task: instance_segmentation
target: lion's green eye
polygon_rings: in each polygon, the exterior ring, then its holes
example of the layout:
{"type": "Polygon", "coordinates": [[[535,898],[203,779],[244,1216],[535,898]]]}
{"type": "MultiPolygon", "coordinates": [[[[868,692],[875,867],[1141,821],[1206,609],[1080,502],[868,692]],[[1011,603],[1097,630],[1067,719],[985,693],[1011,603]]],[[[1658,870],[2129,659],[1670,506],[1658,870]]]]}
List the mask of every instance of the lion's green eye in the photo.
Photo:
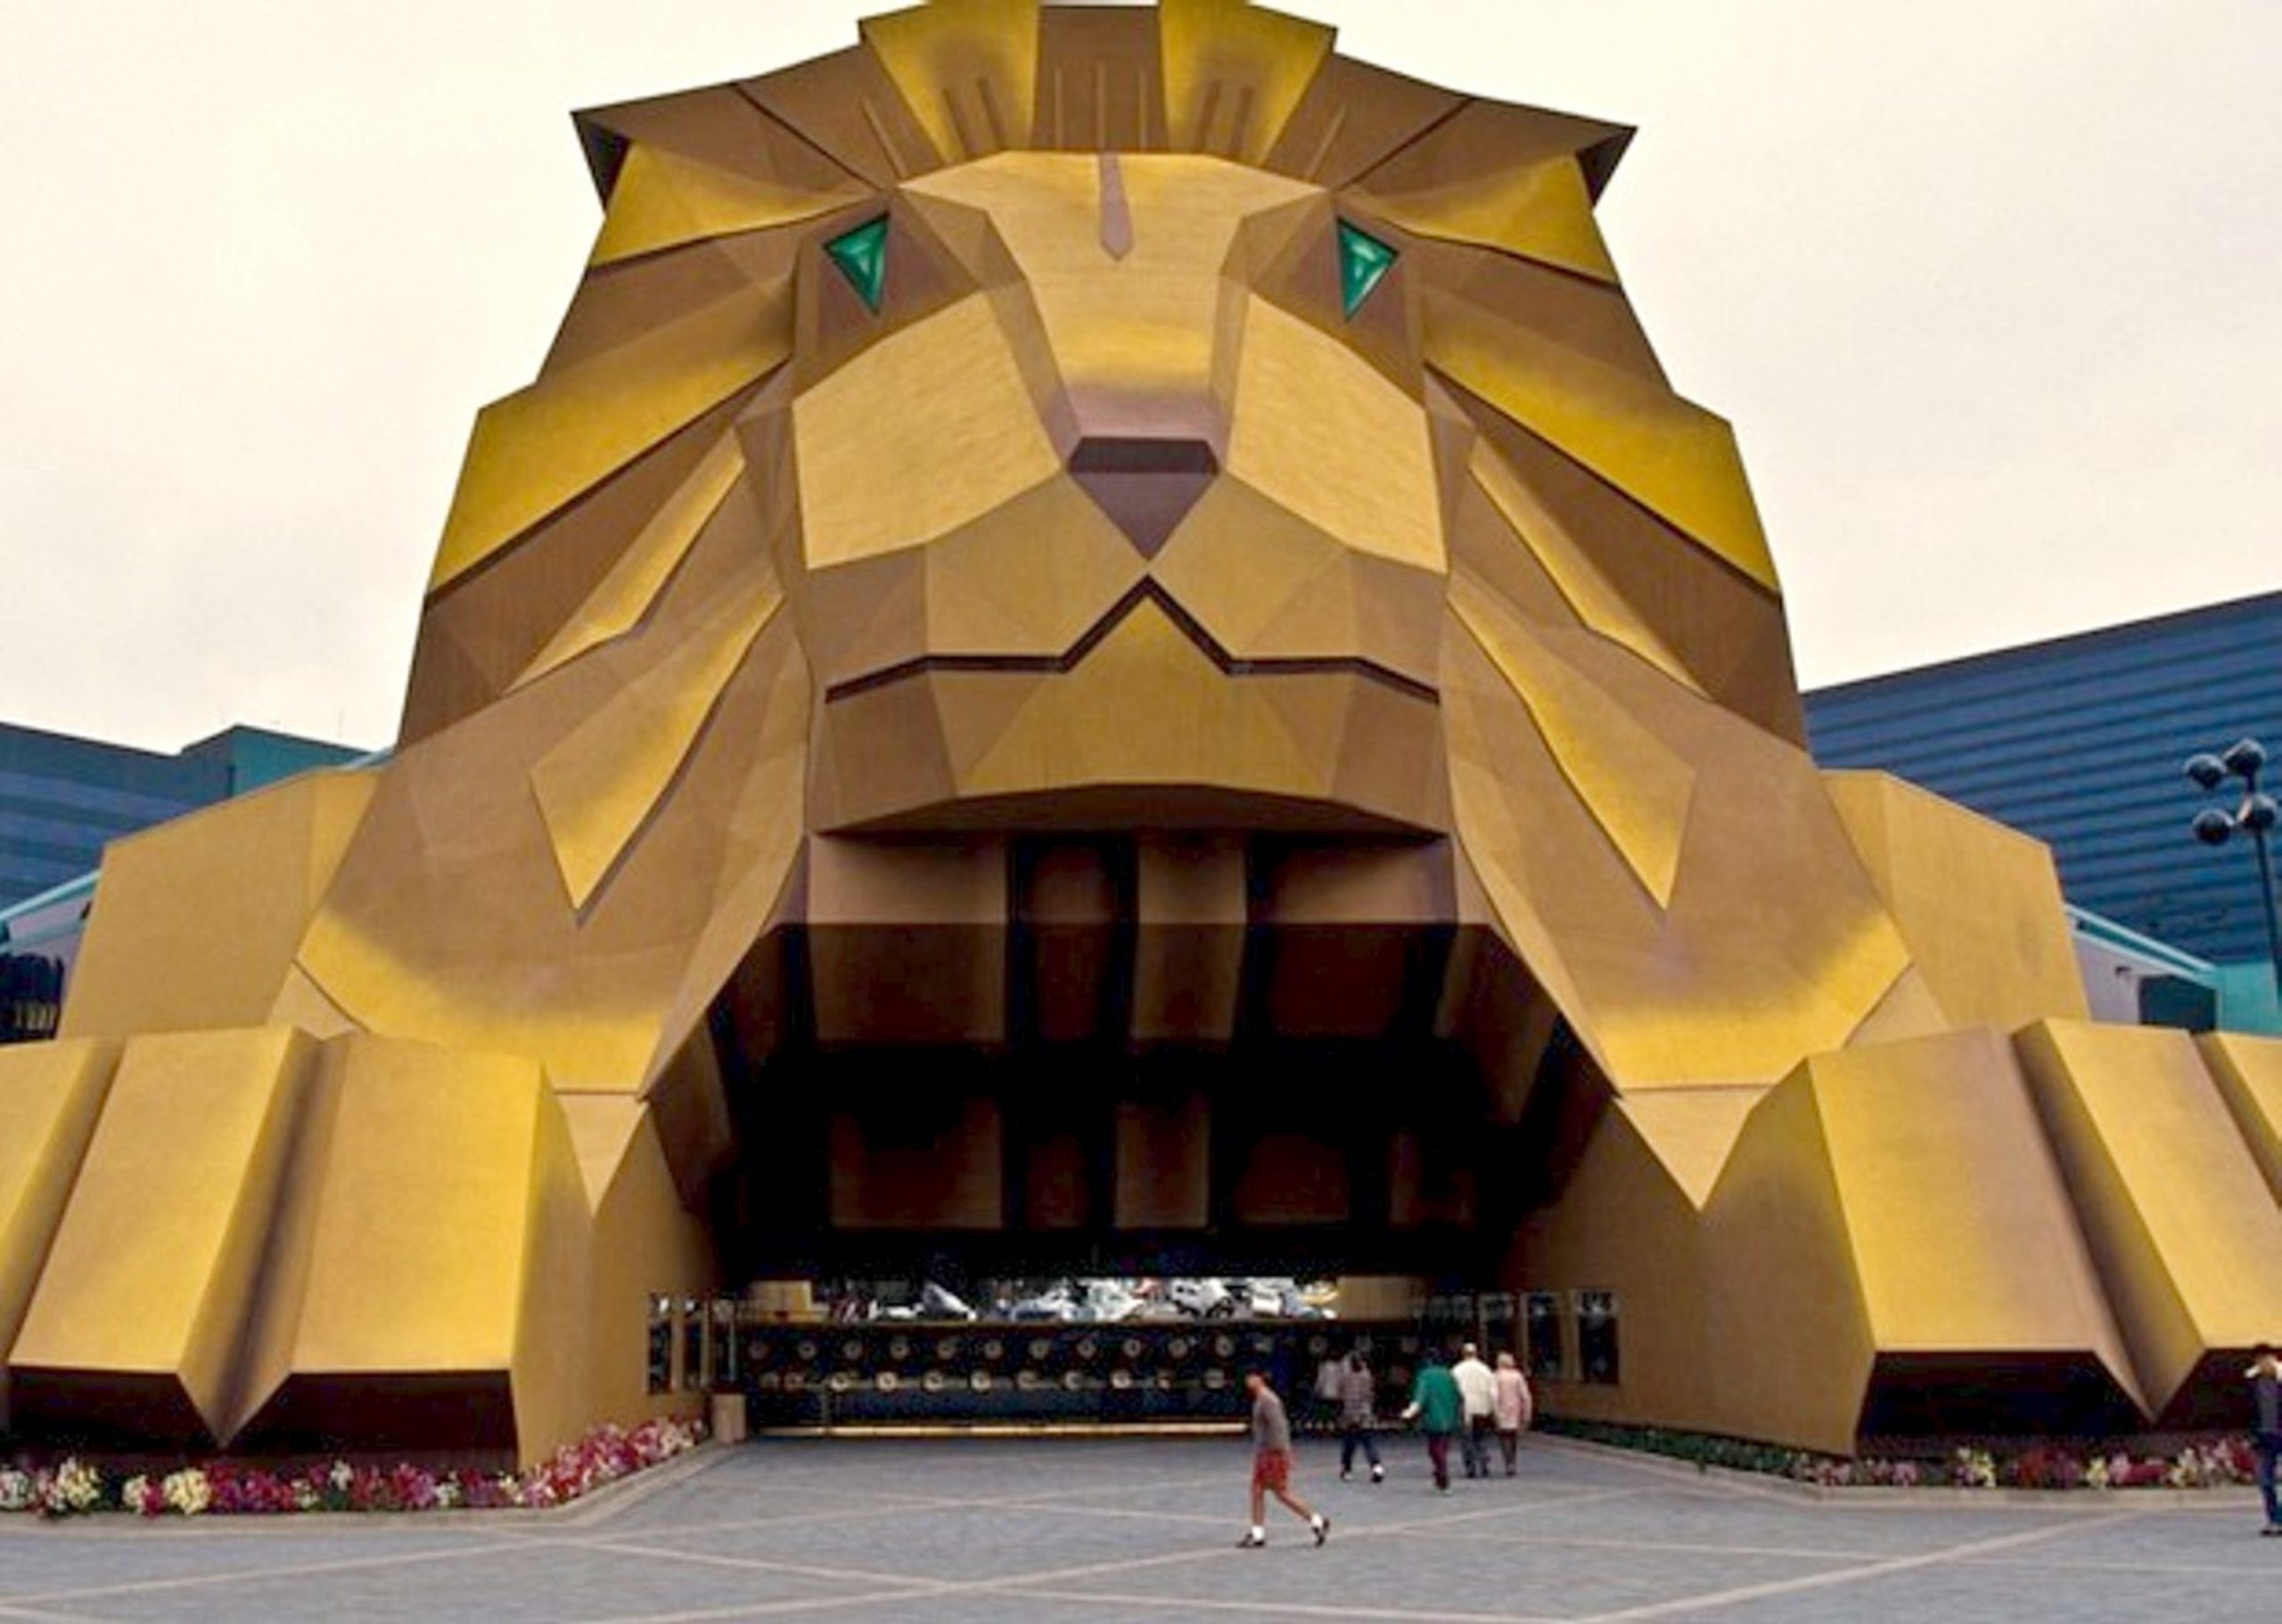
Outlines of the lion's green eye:
{"type": "Polygon", "coordinates": [[[878,312],[883,296],[890,219],[884,215],[830,241],[825,247],[825,251],[872,312],[878,312]]]}
{"type": "Polygon", "coordinates": [[[1342,220],[1337,223],[1344,315],[1351,318],[1383,280],[1398,258],[1397,250],[1342,220]]]}

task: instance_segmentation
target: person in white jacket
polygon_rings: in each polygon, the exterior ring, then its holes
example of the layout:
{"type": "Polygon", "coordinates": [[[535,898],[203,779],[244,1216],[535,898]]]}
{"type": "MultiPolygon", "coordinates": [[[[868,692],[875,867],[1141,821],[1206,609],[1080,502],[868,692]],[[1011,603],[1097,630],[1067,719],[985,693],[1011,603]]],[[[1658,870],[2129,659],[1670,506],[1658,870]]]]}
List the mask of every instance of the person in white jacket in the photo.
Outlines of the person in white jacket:
{"type": "Polygon", "coordinates": [[[1458,1386],[1464,1407],[1464,1427],[1460,1436],[1465,1474],[1468,1479],[1489,1476],[1488,1450],[1495,1423],[1495,1378],[1490,1367],[1481,1360],[1476,1345],[1469,1341],[1463,1346],[1459,1361],[1452,1368],[1452,1374],[1458,1386]]]}

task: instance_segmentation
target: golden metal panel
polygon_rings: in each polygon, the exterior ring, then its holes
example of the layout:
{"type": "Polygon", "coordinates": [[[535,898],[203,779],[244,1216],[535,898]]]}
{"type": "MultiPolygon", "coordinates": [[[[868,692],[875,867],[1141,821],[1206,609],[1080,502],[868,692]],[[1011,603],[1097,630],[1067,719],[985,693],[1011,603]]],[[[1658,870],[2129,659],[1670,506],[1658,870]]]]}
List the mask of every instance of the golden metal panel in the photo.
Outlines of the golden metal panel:
{"type": "Polygon", "coordinates": [[[1345,186],[1464,103],[1457,94],[1347,58],[1333,54],[1326,59],[1304,98],[1287,122],[1265,161],[1266,168],[1327,186],[1345,186]]]}
{"type": "Polygon", "coordinates": [[[1144,576],[1145,562],[1117,527],[1070,477],[1053,478],[926,548],[924,644],[901,652],[1063,655],[1144,576]]]}
{"type": "Polygon", "coordinates": [[[1136,1043],[1186,1042],[1222,1043],[1234,1038],[1246,921],[1244,857],[1242,842],[1227,837],[1144,839],[1138,845],[1132,1036],[1136,1043]]]}
{"type": "Polygon", "coordinates": [[[1260,163],[1265,160],[1332,51],[1334,29],[1234,0],[1161,0],[1158,14],[1169,128],[1173,146],[1260,163]]]}
{"type": "MultiPolygon", "coordinates": [[[[745,86],[717,85],[585,111],[573,117],[582,135],[591,143],[595,133],[605,132],[636,146],[649,146],[735,176],[811,193],[825,193],[863,179],[858,172],[762,106],[745,86]]],[[[615,171],[615,185],[622,185],[631,151],[622,153],[615,171]]]]}
{"type": "Polygon", "coordinates": [[[0,1048],[0,1431],[6,1429],[8,1414],[6,1364],[109,1087],[119,1051],[116,1043],[84,1038],[0,1048]]]}
{"type": "Polygon", "coordinates": [[[1345,592],[1342,559],[1347,549],[1338,537],[1294,515],[1287,508],[1241,481],[1223,479],[1210,485],[1153,561],[1149,572],[1224,648],[1244,657],[1269,652],[1260,644],[1263,634],[1293,599],[1305,593],[1345,592]]]}
{"type": "Polygon", "coordinates": [[[939,150],[955,161],[1030,144],[1040,41],[1038,0],[930,0],[930,4],[860,21],[861,36],[903,93],[904,100],[939,150]]]}
{"type": "Polygon", "coordinates": [[[646,448],[779,365],[790,353],[791,298],[787,284],[764,283],[690,311],[668,316],[651,330],[612,350],[564,369],[489,406],[480,415],[430,579],[431,593],[461,578],[546,516],[646,448]]]}
{"type": "Polygon", "coordinates": [[[73,974],[61,1031],[66,1038],[264,1023],[291,977],[295,949],[374,792],[378,773],[328,769],[304,775],[113,842],[108,849],[87,933],[73,974]]]}
{"type": "Polygon", "coordinates": [[[635,1116],[616,1168],[605,1171],[595,1200],[587,1327],[576,1341],[586,1349],[587,1391],[582,1420],[607,1419],[630,1425],[652,1415],[687,1410],[688,1395],[652,1396],[646,1391],[646,1304],[653,1295],[700,1295],[719,1285],[713,1246],[703,1226],[683,1208],[648,1111],[636,1102],[624,1101],[622,1106],[635,1116]]]}
{"type": "Polygon", "coordinates": [[[1708,1335],[1705,1368],[1698,1373],[1717,1391],[1721,1431],[1850,1454],[1876,1351],[1874,1332],[1855,1264],[1839,1185],[1834,1176],[1825,1124],[1810,1081],[1802,1071],[1785,1080],[1755,1107],[1707,1206],[1701,1239],[1708,1335]]]}
{"type": "Polygon", "coordinates": [[[872,49],[859,45],[741,84],[736,88],[836,160],[880,187],[938,167],[943,162],[872,49]]]}
{"type": "MultiPolygon", "coordinates": [[[[1203,783],[1320,799],[1330,790],[1328,758],[1308,759],[1254,684],[1233,683],[1152,602],[1133,611],[1071,673],[1042,684],[991,749],[960,779],[963,793],[985,796],[1060,785],[1203,783]]],[[[1332,677],[1274,679],[1320,686],[1352,680],[1332,677]]]]}
{"type": "Polygon", "coordinates": [[[300,965],[333,1001],[370,1029],[386,1035],[534,1055],[567,1087],[636,1089],[681,1042],[669,1022],[688,1019],[682,984],[726,915],[757,906],[735,923],[756,929],[775,897],[801,829],[783,809],[800,804],[809,709],[805,668],[786,620],[768,627],[727,687],[717,725],[704,731],[673,792],[677,816],[653,821],[584,917],[572,911],[529,775],[531,762],[642,673],[657,653],[647,636],[607,647],[392,760],[365,828],[301,946],[300,965]]]}
{"type": "Polygon", "coordinates": [[[511,685],[520,687],[596,645],[629,633],[649,610],[745,471],[736,439],[726,436],[714,445],[689,476],[624,545],[617,559],[592,592],[511,685]]]}
{"type": "Polygon", "coordinates": [[[1575,160],[1566,155],[1457,176],[1443,185],[1413,191],[1402,188],[1394,172],[1405,167],[1400,156],[1359,184],[1354,192],[1360,201],[1399,226],[1420,234],[1500,250],[1612,283],[1617,274],[1596,222],[1584,176],[1575,160]]]}
{"type": "Polygon", "coordinates": [[[2282,1040],[2214,1032],[2198,1038],[2204,1063],[2219,1086],[2243,1136],[2278,1201],[2282,1201],[2282,1040]]]}
{"type": "Polygon", "coordinates": [[[1255,297],[1245,312],[1227,471],[1307,521],[1340,537],[1358,550],[1436,571],[1446,564],[1435,465],[1423,408],[1336,339],[1255,297]]]}
{"type": "Polygon", "coordinates": [[[556,1091],[556,1100],[564,1115],[590,1212],[598,1213],[632,1151],[633,1142],[648,1122],[647,1108],[640,1099],[623,1094],[592,1094],[556,1091]]]}
{"type": "Polygon", "coordinates": [[[933,539],[1057,475],[1062,468],[987,298],[971,294],[921,324],[886,338],[808,390],[792,411],[806,559],[812,570],[933,539]]]}
{"type": "Polygon", "coordinates": [[[1970,1029],[1913,1041],[1818,1055],[1809,1068],[1872,1331],[1879,1352],[2092,1353],[2128,1395],[2138,1398],[2130,1362],[2076,1218],[2061,1165],[2048,1143],[2017,1062],[2004,1038],[1985,1029],[1970,1029]]]}
{"type": "MultiPolygon", "coordinates": [[[[1775,1080],[1804,1055],[1842,1045],[1908,969],[1909,959],[1805,754],[1698,698],[1594,634],[1550,627],[1524,633],[1591,685],[1695,774],[1670,905],[1662,910],[1577,796],[1512,685],[1462,625],[1447,647],[1442,697],[1458,831],[1509,941],[1555,997],[1600,1066],[1619,1087],[1733,1085],[1775,1080]]],[[[1504,614],[1486,595],[1464,600],[1485,619],[1504,614]]]]}
{"type": "Polygon", "coordinates": [[[850,176],[828,190],[734,172],[659,147],[638,144],[629,153],[620,171],[590,261],[599,267],[711,237],[809,220],[863,200],[870,190],[850,176]]]}
{"type": "Polygon", "coordinates": [[[173,1377],[216,1441],[226,1441],[242,1417],[242,1393],[266,1394],[278,1374],[242,1363],[240,1345],[259,1285],[265,1242],[307,1096],[316,1044],[282,1028],[139,1037],[127,1043],[11,1357],[12,1368],[173,1377]]]}
{"type": "Polygon", "coordinates": [[[1746,1086],[1724,1088],[1659,1088],[1629,1090],[1617,1104],[1637,1136],[1693,1206],[1700,1210],[1706,1203],[1752,1111],[1769,1091],[1764,1086],[1746,1086]]]}
{"type": "Polygon", "coordinates": [[[1594,562],[1588,550],[1486,443],[1477,441],[1468,464],[1471,476],[1549,575],[1562,595],[1583,623],[1618,642],[1686,686],[1701,693],[1701,685],[1665,641],[1630,605],[1594,562]]]}
{"type": "Polygon", "coordinates": [[[1317,193],[1304,185],[1211,158],[1183,154],[1126,154],[1119,160],[1133,237],[1130,251],[1114,258],[1101,246],[1101,167],[1090,153],[1006,153],[924,177],[909,187],[914,193],[984,211],[1021,271],[1051,349],[1051,360],[1086,434],[1219,438],[1209,401],[1223,272],[1242,221],[1317,193]]]}
{"type": "Polygon", "coordinates": [[[625,688],[534,763],[529,776],[572,906],[584,908],[675,779],[733,675],[784,601],[773,570],[764,562],[669,654],[625,688]]]}
{"type": "Polygon", "coordinates": [[[1590,468],[1761,586],[1777,591],[1779,583],[1731,431],[1723,419],[1637,378],[1564,348],[1553,339],[1485,317],[1469,304],[1429,295],[1426,303],[1426,360],[1451,380],[1590,468]]]}
{"type": "Polygon", "coordinates": [[[1049,5],[1040,14],[1040,57],[1033,141],[1035,146],[1122,153],[1162,148],[1165,140],[1165,119],[1156,18],[1141,8],[1049,5]]]}
{"type": "Polygon", "coordinates": [[[2042,843],[1884,774],[1844,772],[1826,775],[1831,796],[1941,1011],[1957,1026],[1987,1025],[2007,1031],[2048,1015],[2084,1019],[2089,1012],[2051,854],[2042,843]]]}
{"type": "Polygon", "coordinates": [[[1846,1038],[1849,1045],[1893,1042],[1935,1034],[1950,1028],[1951,1024],[1936,1001],[1921,971],[1914,964],[1898,979],[1885,995],[1846,1038]]]}
{"type": "Polygon", "coordinates": [[[562,1445],[573,1442],[592,1424],[590,1355],[587,1343],[595,1314],[623,1308],[592,1303],[595,1236],[567,1124],[552,1096],[539,1102],[535,1150],[529,1164],[526,1224],[518,1235],[521,1252],[520,1322],[512,1380],[518,1446],[524,1462],[540,1460],[562,1445]]]}
{"type": "Polygon", "coordinates": [[[2282,1212],[2189,1035],[2163,1029],[2102,1027],[2053,1019],[2023,1031],[2015,1041],[2048,1131],[2058,1154],[2151,1413],[2164,1414],[2205,1354],[2270,1339],[2282,1318],[2282,1212]]]}
{"type": "Polygon", "coordinates": [[[1690,764],[1666,746],[1621,704],[1564,664],[1462,572],[1450,582],[1452,611],[1518,693],[1572,784],[1644,886],[1662,906],[1670,904],[1696,779],[1690,764]]]}
{"type": "Polygon", "coordinates": [[[339,1092],[331,1132],[310,1173],[320,1189],[312,1252],[292,1349],[292,1370],[302,1375],[506,1370],[513,1357],[540,1109],[554,1109],[536,1062],[358,1035],[328,1045],[324,1062],[330,1086],[339,1092]]]}
{"type": "Polygon", "coordinates": [[[1500,1278],[1509,1289],[1571,1292],[1583,1283],[1619,1292],[1622,1311],[1622,1384],[1611,1386],[1578,1382],[1572,1364],[1567,1381],[1536,1382],[1541,1410],[1621,1422],[1653,1415],[1660,1424],[1717,1433],[1732,1431],[1722,1406],[1725,1372],[1708,1339],[1706,1225],[1646,1137],[1629,1101],[1604,1113],[1569,1178],[1562,1201],[1530,1214],[1515,1234],[1500,1278]]]}

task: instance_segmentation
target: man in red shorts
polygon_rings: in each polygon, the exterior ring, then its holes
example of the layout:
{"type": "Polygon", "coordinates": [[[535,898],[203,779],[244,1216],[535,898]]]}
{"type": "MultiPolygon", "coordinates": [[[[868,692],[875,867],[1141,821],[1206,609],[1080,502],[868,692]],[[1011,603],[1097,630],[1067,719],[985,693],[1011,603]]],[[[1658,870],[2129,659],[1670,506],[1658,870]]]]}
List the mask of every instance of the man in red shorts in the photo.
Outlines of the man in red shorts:
{"type": "Polygon", "coordinates": [[[1266,1545],[1265,1497],[1270,1492],[1291,1511],[1308,1523],[1318,1547],[1326,1541],[1330,1521],[1291,1493],[1289,1486],[1292,1456],[1290,1426],[1285,1405],[1260,1372],[1253,1371],[1246,1374],[1245,1386],[1252,1400],[1251,1423],[1255,1449],[1250,1498],[1251,1524],[1238,1548],[1256,1548],[1266,1545]]]}

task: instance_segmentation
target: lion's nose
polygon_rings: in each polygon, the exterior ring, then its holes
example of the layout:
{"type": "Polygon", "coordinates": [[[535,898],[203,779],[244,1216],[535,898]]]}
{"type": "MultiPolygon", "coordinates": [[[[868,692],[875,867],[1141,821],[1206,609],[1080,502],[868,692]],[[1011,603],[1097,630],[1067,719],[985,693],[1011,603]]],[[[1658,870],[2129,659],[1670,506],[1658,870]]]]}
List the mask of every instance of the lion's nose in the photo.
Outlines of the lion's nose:
{"type": "Polygon", "coordinates": [[[1209,444],[1198,439],[1096,437],[1079,440],[1068,463],[1072,476],[1145,557],[1153,557],[1219,472],[1217,460],[1209,444]]]}

